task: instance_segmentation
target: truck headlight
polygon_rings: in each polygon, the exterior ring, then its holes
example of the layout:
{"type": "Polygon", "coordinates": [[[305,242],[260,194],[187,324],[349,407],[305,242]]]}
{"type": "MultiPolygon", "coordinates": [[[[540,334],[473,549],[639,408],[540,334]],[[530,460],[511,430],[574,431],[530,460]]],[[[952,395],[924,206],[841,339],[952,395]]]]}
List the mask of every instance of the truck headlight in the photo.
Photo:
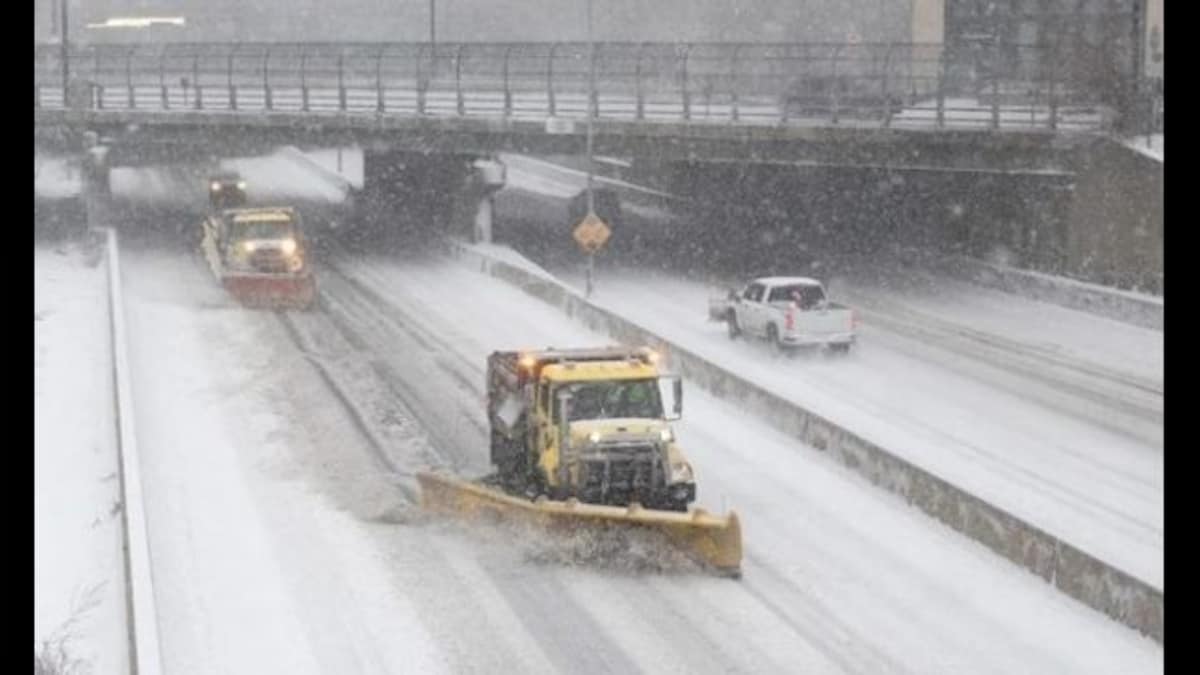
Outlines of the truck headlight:
{"type": "Polygon", "coordinates": [[[244,181],[238,181],[237,186],[238,190],[245,190],[248,184],[244,181]]]}
{"type": "Polygon", "coordinates": [[[249,254],[255,252],[257,248],[257,243],[253,241],[245,241],[240,244],[241,249],[244,253],[249,254]]]}
{"type": "Polygon", "coordinates": [[[280,245],[281,251],[287,256],[293,255],[297,249],[297,242],[293,239],[288,238],[282,241],[280,245]]]}
{"type": "Polygon", "coordinates": [[[221,190],[221,184],[218,182],[211,182],[210,187],[211,191],[218,192],[221,190]]]}
{"type": "Polygon", "coordinates": [[[693,482],[694,478],[692,469],[689,463],[684,462],[671,467],[671,483],[688,483],[693,482]]]}
{"type": "Polygon", "coordinates": [[[599,431],[592,431],[588,436],[588,441],[593,444],[598,444],[601,439],[601,435],[599,431]]]}
{"type": "Polygon", "coordinates": [[[669,443],[675,441],[672,429],[669,427],[660,430],[660,438],[661,442],[665,443],[669,443]]]}

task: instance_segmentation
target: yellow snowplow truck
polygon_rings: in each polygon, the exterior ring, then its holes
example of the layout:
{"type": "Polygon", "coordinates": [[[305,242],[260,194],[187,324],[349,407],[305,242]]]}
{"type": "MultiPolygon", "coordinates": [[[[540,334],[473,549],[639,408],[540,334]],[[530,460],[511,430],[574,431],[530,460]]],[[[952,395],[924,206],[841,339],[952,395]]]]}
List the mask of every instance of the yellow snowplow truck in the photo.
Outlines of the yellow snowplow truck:
{"type": "Polygon", "coordinates": [[[308,258],[307,246],[300,227],[299,214],[290,207],[227,209],[205,220],[202,227],[201,249],[214,274],[230,294],[246,305],[253,307],[310,309],[315,302],[316,288],[308,258]]]}
{"type": "Polygon", "coordinates": [[[682,388],[679,376],[662,374],[657,353],[647,348],[612,348],[495,352],[488,358],[487,383],[492,461],[498,472],[478,484],[429,473],[419,476],[425,506],[438,510],[475,515],[506,516],[551,527],[636,528],[657,530],[694,557],[724,573],[738,575],[742,556],[740,526],[736,515],[716,516],[688,506],[697,498],[693,472],[675,438],[669,423],[682,417],[682,388]]]}

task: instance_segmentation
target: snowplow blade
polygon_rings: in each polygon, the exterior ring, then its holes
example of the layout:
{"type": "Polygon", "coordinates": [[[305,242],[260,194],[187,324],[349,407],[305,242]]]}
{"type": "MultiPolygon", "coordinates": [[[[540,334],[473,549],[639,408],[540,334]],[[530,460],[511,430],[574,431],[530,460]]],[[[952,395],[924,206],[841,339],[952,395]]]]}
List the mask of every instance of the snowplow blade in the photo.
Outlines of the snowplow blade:
{"type": "Polygon", "coordinates": [[[531,501],[471,482],[443,475],[421,472],[417,476],[421,489],[421,506],[427,510],[472,520],[520,522],[552,530],[596,529],[610,531],[626,528],[651,530],[661,533],[676,547],[698,562],[725,576],[740,577],[742,546],[740,523],[735,512],[719,517],[698,508],[686,513],[646,509],[639,506],[622,507],[587,504],[574,500],[558,501],[543,499],[531,501]]]}
{"type": "Polygon", "coordinates": [[[310,309],[315,301],[315,281],[311,275],[299,275],[233,274],[224,276],[223,285],[230,294],[248,307],[277,309],[310,309]]]}

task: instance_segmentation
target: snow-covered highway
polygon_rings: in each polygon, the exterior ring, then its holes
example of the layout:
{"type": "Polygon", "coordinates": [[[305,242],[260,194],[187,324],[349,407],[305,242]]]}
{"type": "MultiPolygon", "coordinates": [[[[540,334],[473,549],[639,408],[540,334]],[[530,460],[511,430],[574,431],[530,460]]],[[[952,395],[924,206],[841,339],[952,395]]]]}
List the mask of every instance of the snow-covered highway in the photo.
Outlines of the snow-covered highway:
{"type": "MultiPolygon", "coordinates": [[[[663,573],[545,561],[564,557],[555,547],[430,520],[413,509],[411,473],[435,464],[472,477],[487,471],[483,378],[486,355],[500,348],[597,345],[611,341],[505,284],[415,241],[393,253],[330,251],[318,269],[321,310],[284,317],[242,309],[223,293],[199,259],[171,238],[131,228],[123,258],[163,658],[168,672],[448,672],[514,670],[537,672],[1159,672],[1163,647],[1065,596],[1050,586],[727,402],[690,387],[679,434],[698,473],[702,507],[740,512],[747,551],[742,581],[715,579],[682,569],[663,573]]],[[[720,325],[704,323],[707,285],[635,271],[604,280],[596,300],[700,350],[709,350],[744,373],[886,438],[911,443],[967,487],[1030,500],[1064,527],[1097,525],[1145,547],[1127,554],[1161,562],[1161,451],[1014,394],[987,363],[956,363],[907,337],[867,328],[860,351],[845,360],[776,360],[751,344],[729,343],[720,325]],[[994,445],[962,452],[969,434],[988,435],[994,445]],[[1069,472],[1090,483],[1085,495],[1074,494],[1069,472]],[[980,421],[976,410],[990,407],[1006,418],[980,421]],[[1127,511],[1125,530],[1112,511],[1127,511]]],[[[156,187],[166,203],[189,179],[181,174],[156,187]]],[[[136,191],[143,172],[125,173],[120,192],[136,191]]],[[[270,163],[241,162],[243,173],[271,173],[270,163]]],[[[337,194],[316,191],[316,201],[336,200],[337,194]]],[[[288,179],[279,190],[303,190],[288,179]]]]}

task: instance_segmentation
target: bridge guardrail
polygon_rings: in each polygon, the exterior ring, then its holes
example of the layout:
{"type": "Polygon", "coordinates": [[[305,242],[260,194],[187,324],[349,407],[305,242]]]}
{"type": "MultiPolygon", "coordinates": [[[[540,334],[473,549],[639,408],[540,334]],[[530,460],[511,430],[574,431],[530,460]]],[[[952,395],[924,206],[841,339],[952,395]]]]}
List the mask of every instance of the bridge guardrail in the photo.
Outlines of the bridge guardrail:
{"type": "MultiPolygon", "coordinates": [[[[851,44],[649,43],[560,43],[181,43],[157,45],[77,45],[69,55],[70,74],[93,85],[93,108],[300,111],[525,117],[584,116],[593,105],[599,118],[775,124],[849,124],[887,127],[1082,130],[1100,129],[1111,120],[1115,102],[1074,63],[1095,61],[1090,57],[1068,58],[1047,47],[1020,44],[965,51],[936,44],[894,43],[851,44]]],[[[61,107],[62,59],[58,46],[35,45],[35,107],[61,107]]]]}

